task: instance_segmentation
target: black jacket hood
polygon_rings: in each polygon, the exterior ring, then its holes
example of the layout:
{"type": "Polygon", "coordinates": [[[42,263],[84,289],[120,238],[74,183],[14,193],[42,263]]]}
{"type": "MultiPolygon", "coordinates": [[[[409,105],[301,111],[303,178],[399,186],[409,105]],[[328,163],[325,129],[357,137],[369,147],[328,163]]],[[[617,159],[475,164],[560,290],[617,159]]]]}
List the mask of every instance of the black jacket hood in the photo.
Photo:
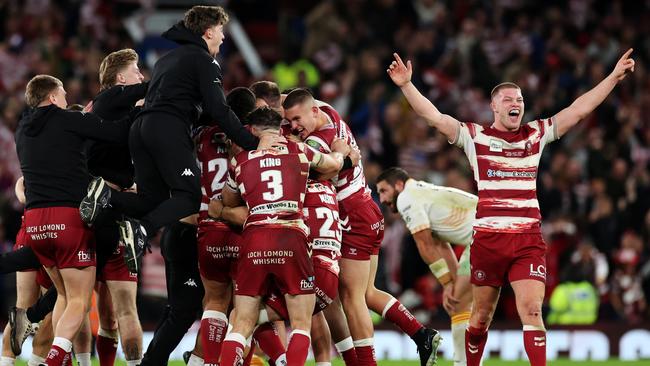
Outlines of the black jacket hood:
{"type": "Polygon", "coordinates": [[[52,104],[47,106],[34,108],[30,108],[24,112],[18,125],[25,130],[25,135],[32,137],[39,135],[45,126],[48,119],[61,108],[53,104],[52,104]]]}
{"type": "Polygon", "coordinates": [[[199,46],[207,52],[209,52],[206,41],[202,37],[197,35],[184,26],[183,22],[180,21],[173,26],[162,34],[162,37],[181,45],[191,44],[199,46]]]}

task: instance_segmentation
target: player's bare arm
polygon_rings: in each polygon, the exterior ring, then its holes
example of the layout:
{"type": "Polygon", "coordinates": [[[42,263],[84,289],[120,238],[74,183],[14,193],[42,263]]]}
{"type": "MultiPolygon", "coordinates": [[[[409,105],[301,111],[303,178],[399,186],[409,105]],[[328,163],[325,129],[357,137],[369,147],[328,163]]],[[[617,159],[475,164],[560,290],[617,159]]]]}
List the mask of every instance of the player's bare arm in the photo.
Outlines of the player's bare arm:
{"type": "Polygon", "coordinates": [[[419,254],[432,271],[444,289],[443,294],[443,306],[448,313],[453,313],[459,301],[454,294],[454,285],[458,268],[458,261],[451,247],[448,243],[433,237],[432,233],[429,229],[425,229],[412,234],[416,244],[419,254]]]}
{"type": "Polygon", "coordinates": [[[558,137],[563,135],[572,127],[592,112],[597,106],[601,104],[618,83],[626,77],[629,73],[634,72],[635,60],[629,57],[634,49],[629,48],[622,56],[615,65],[614,70],[597,85],[586,93],[577,98],[572,104],[555,115],[554,119],[558,126],[558,137]]]}
{"type": "Polygon", "coordinates": [[[222,199],[225,206],[231,207],[235,207],[243,205],[243,200],[241,196],[240,192],[230,187],[229,184],[225,184],[222,190],[222,199]]]}
{"type": "MultiPolygon", "coordinates": [[[[330,178],[336,175],[340,171],[343,166],[344,160],[350,151],[350,146],[344,141],[340,139],[335,139],[331,145],[332,152],[328,154],[318,152],[314,155],[314,159],[311,163],[311,167],[323,175],[331,176],[330,178]]],[[[310,148],[307,145],[306,148],[310,148]]]]}
{"type": "Polygon", "coordinates": [[[433,103],[420,93],[411,81],[412,71],[412,64],[410,60],[405,64],[397,53],[392,54],[395,59],[389,66],[387,73],[395,84],[399,87],[411,106],[418,115],[424,118],[430,126],[437,129],[446,136],[449,141],[456,140],[459,121],[449,115],[441,113],[433,104],[433,103]]]}
{"type": "Polygon", "coordinates": [[[211,199],[208,208],[208,214],[211,218],[225,221],[231,224],[239,226],[243,226],[248,216],[249,212],[247,207],[242,205],[243,206],[232,207],[226,206],[221,200],[211,199]]]}

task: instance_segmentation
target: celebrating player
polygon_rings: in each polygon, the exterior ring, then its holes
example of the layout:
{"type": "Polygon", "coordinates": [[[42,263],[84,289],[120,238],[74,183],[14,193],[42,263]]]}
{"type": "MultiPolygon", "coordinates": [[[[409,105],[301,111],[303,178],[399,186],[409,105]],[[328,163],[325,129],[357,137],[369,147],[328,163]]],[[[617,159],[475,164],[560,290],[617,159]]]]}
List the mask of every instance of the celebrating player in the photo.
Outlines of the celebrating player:
{"type": "Polygon", "coordinates": [[[522,322],[525,349],[532,366],[546,365],[546,333],[542,318],[541,309],[545,289],[546,271],[545,255],[546,247],[540,232],[540,212],[536,194],[537,172],[542,151],[547,144],[558,139],[600,105],[618,83],[634,70],[635,61],[630,58],[631,48],[619,59],[612,72],[597,85],[551,118],[540,119],[522,124],[524,102],[520,88],[516,84],[508,82],[497,85],[492,91],[490,104],[494,117],[493,123],[488,126],[471,123],[462,123],[451,116],[442,113],[411,84],[412,66],[409,60],[405,65],[397,54],[386,72],[400,89],[417,114],[426,119],[429,125],[439,130],[452,143],[464,150],[472,166],[479,196],[470,261],[474,304],[466,337],[466,356],[468,366],[479,365],[487,337],[487,332],[499,297],[500,289],[506,279],[510,282],[515,294],[518,313],[522,322]]]}

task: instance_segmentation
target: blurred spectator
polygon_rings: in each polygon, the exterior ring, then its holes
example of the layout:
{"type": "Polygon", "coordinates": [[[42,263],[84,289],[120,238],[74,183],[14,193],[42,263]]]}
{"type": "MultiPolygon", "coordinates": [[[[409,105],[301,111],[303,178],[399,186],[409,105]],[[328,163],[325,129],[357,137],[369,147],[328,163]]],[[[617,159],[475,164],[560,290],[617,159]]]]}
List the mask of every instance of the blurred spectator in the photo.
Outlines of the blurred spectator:
{"type": "Polygon", "coordinates": [[[632,247],[623,247],[617,251],[614,258],[616,265],[611,283],[611,302],[619,317],[631,324],[637,324],[641,323],[646,312],[647,303],[641,285],[642,279],[637,267],[639,263],[639,253],[632,247]]]}
{"type": "Polygon", "coordinates": [[[565,272],[564,281],[554,289],[549,302],[549,313],[547,317],[548,324],[573,325],[587,325],[592,324],[597,320],[599,303],[599,297],[591,279],[587,278],[592,274],[586,273],[579,263],[571,266],[567,267],[565,272]]]}

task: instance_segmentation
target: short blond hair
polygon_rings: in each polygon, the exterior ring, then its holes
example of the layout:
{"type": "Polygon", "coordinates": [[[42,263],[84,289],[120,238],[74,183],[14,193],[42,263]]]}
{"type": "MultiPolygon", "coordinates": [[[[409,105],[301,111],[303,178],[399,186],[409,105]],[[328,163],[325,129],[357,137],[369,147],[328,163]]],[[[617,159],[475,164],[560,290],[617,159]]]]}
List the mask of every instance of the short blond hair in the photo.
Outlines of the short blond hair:
{"type": "Polygon", "coordinates": [[[63,87],[63,83],[58,79],[49,75],[36,75],[27,83],[25,94],[25,101],[28,106],[35,109],[39,104],[47,98],[50,93],[51,93],[59,87],[63,87]]]}
{"type": "Polygon", "coordinates": [[[521,90],[521,88],[516,84],[512,82],[504,82],[497,85],[492,89],[491,94],[491,99],[492,99],[497,95],[500,90],[505,89],[512,88],[521,90]]]}
{"type": "Polygon", "coordinates": [[[137,53],[132,49],[128,48],[113,52],[106,56],[101,62],[99,70],[99,78],[101,90],[107,89],[115,85],[116,83],[117,74],[134,62],[138,62],[139,58],[137,53]]]}

